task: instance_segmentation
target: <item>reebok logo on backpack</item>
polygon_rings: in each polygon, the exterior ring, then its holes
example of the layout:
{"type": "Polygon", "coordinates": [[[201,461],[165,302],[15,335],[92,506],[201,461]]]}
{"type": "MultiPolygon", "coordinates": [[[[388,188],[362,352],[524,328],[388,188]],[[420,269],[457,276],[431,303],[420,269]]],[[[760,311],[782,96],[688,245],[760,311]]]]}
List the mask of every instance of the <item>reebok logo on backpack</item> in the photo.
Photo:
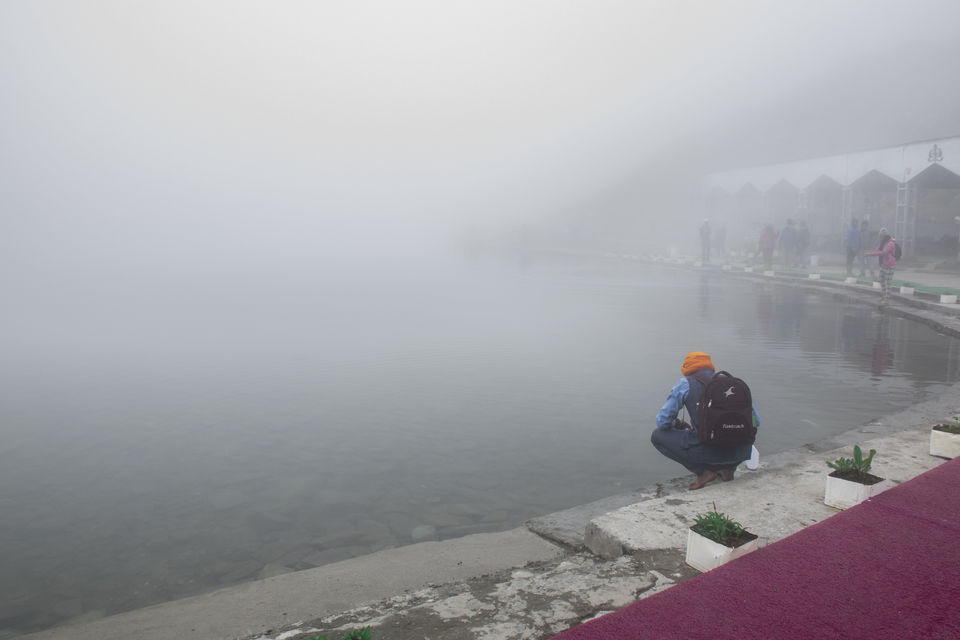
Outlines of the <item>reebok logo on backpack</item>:
{"type": "Polygon", "coordinates": [[[717,446],[733,446],[754,444],[757,430],[753,420],[752,396],[747,383],[725,371],[718,371],[710,380],[705,382],[698,403],[698,438],[701,443],[717,446]]]}

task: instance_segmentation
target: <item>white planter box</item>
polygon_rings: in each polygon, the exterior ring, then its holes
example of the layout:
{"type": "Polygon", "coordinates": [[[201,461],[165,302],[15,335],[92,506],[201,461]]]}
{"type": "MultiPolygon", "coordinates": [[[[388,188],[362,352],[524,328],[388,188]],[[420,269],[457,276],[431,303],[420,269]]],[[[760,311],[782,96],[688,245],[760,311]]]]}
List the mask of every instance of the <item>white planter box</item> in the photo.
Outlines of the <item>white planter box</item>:
{"type": "Polygon", "coordinates": [[[702,572],[707,572],[723,564],[753,551],[759,548],[759,537],[736,548],[724,546],[697,533],[692,529],[688,529],[688,538],[686,552],[686,563],[702,572]]]}
{"type": "Polygon", "coordinates": [[[960,434],[955,434],[947,432],[931,429],[930,448],[930,455],[951,459],[960,457],[960,434]]]}
{"type": "Polygon", "coordinates": [[[867,485],[827,475],[824,502],[827,506],[843,509],[851,507],[880,493],[889,488],[889,483],[885,480],[872,485],[867,485]]]}
{"type": "Polygon", "coordinates": [[[808,273],[808,278],[814,280],[820,280],[821,278],[821,274],[817,273],[810,273],[809,275],[808,273]]]}
{"type": "Polygon", "coordinates": [[[905,296],[914,296],[914,288],[912,287],[901,286],[899,289],[900,295],[905,296]]]}
{"type": "Polygon", "coordinates": [[[765,270],[763,273],[764,276],[775,276],[775,271],[771,270],[765,270]]]}
{"type": "Polygon", "coordinates": [[[940,294],[940,303],[945,304],[956,304],[958,300],[958,296],[950,294],[940,294]]]}
{"type": "Polygon", "coordinates": [[[703,262],[701,261],[695,261],[694,264],[695,267],[701,267],[703,266],[703,262]]]}
{"type": "Polygon", "coordinates": [[[725,271],[730,271],[731,269],[731,265],[727,264],[725,264],[722,266],[722,270],[725,271]]]}
{"type": "Polygon", "coordinates": [[[873,288],[876,289],[882,289],[882,286],[880,282],[874,281],[872,284],[873,288]]]}
{"type": "Polygon", "coordinates": [[[755,270],[754,269],[752,266],[746,266],[748,267],[744,267],[744,272],[751,273],[755,270]]]}
{"type": "Polygon", "coordinates": [[[858,280],[856,277],[846,277],[844,281],[847,284],[857,284],[858,280]]]}

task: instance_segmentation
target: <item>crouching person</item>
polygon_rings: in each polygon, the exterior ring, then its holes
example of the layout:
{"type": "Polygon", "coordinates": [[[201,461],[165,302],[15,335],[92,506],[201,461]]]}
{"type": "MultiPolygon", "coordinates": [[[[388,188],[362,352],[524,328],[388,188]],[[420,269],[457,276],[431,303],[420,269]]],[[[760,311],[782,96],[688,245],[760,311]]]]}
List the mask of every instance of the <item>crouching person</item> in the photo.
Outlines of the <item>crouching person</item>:
{"type": "MultiPolygon", "coordinates": [[[[692,352],[686,356],[681,368],[682,376],[671,390],[665,403],[656,416],[656,427],[651,436],[652,444],[664,455],[681,464],[698,477],[689,486],[690,491],[699,489],[718,478],[728,481],[733,479],[735,470],[739,464],[751,458],[753,440],[759,420],[744,382],[730,376],[730,381],[736,381],[742,388],[733,384],[720,391],[730,399],[738,388],[746,402],[740,412],[746,414],[741,421],[741,429],[750,434],[731,433],[731,441],[747,440],[743,443],[727,444],[707,444],[701,441],[698,430],[701,424],[698,406],[702,392],[715,374],[715,368],[708,353],[692,352]],[[684,407],[689,415],[692,425],[677,417],[684,407]]],[[[722,427],[732,426],[725,423],[722,427]]],[[[737,422],[729,418],[728,422],[737,422]]]]}

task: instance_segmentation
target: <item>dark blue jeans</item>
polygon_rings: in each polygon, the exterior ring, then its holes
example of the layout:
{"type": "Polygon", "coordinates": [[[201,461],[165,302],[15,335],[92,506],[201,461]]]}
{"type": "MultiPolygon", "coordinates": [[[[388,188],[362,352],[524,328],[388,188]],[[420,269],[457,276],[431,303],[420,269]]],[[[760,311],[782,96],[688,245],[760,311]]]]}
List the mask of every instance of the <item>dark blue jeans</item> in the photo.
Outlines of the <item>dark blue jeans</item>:
{"type": "Polygon", "coordinates": [[[657,450],[667,457],[679,463],[697,476],[706,470],[735,470],[738,465],[751,457],[752,449],[751,445],[741,445],[733,447],[720,447],[701,444],[695,431],[671,429],[654,429],[650,440],[657,450]]]}

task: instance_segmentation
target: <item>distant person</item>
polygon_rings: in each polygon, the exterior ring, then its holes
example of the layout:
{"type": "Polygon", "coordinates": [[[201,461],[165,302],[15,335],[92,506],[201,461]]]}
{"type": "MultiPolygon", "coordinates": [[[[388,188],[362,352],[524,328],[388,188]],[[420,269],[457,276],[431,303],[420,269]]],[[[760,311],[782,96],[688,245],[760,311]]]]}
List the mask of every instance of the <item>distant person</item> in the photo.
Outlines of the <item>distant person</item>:
{"type": "Polygon", "coordinates": [[[845,239],[847,276],[852,276],[853,264],[854,260],[861,248],[861,239],[857,221],[856,219],[851,219],[850,225],[847,231],[845,239]]]}
{"type": "Polygon", "coordinates": [[[867,260],[867,249],[872,246],[876,245],[876,238],[877,234],[869,229],[869,220],[863,220],[860,224],[860,248],[858,258],[860,272],[859,277],[867,277],[867,270],[872,279],[876,270],[873,261],[867,260]]]}
{"type": "Polygon", "coordinates": [[[767,223],[762,229],[758,241],[758,248],[763,257],[764,264],[764,268],[768,270],[772,268],[773,253],[776,245],[777,234],[772,224],[767,223]]]}
{"type": "Polygon", "coordinates": [[[783,256],[784,265],[788,268],[794,266],[797,247],[797,230],[792,219],[787,219],[786,224],[780,235],[780,239],[779,243],[783,256]]]}
{"type": "Polygon", "coordinates": [[[808,259],[807,257],[811,240],[811,236],[809,228],[805,220],[801,220],[797,232],[797,251],[796,262],[798,267],[804,267],[807,263],[808,259]]]}
{"type": "MultiPolygon", "coordinates": [[[[727,447],[700,443],[696,428],[699,424],[698,404],[701,393],[706,383],[714,377],[715,369],[708,353],[692,352],[686,356],[681,368],[682,377],[672,388],[665,403],[656,415],[656,426],[651,436],[651,441],[655,448],[667,457],[681,464],[698,477],[689,486],[689,490],[696,490],[719,478],[725,481],[733,480],[736,467],[742,462],[750,460],[754,447],[750,444],[727,447]],[[677,417],[683,408],[688,412],[692,425],[677,417]]],[[[752,419],[755,426],[760,423],[754,409],[752,419]]]]}
{"type": "Polygon", "coordinates": [[[715,232],[716,243],[715,243],[721,260],[725,259],[726,253],[725,245],[726,239],[726,226],[721,224],[715,232]]]}
{"type": "Polygon", "coordinates": [[[898,248],[895,240],[889,233],[886,228],[881,228],[879,232],[880,236],[880,242],[877,250],[867,252],[866,256],[879,256],[879,276],[882,295],[880,305],[886,305],[889,303],[889,292],[893,280],[893,276],[897,262],[897,256],[898,248]]]}
{"type": "Polygon", "coordinates": [[[699,229],[701,249],[701,259],[704,264],[708,263],[710,259],[711,229],[710,224],[708,219],[705,218],[699,229]]]}

